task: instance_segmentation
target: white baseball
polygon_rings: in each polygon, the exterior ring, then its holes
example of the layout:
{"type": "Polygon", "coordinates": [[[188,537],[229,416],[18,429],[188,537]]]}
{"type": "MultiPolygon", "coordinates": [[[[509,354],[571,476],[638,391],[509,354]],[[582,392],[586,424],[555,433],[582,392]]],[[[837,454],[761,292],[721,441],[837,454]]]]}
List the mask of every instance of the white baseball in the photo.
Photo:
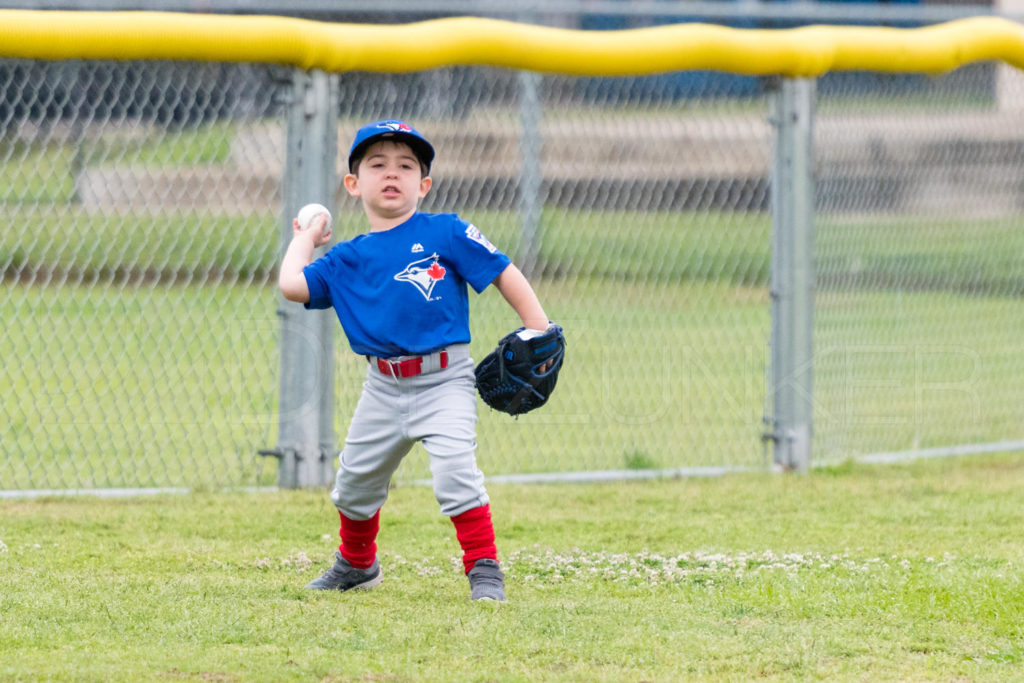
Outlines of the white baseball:
{"type": "Polygon", "coordinates": [[[324,235],[330,229],[332,222],[332,217],[329,210],[321,204],[315,203],[311,203],[302,207],[299,211],[297,217],[299,225],[302,230],[307,230],[313,219],[320,214],[323,213],[327,215],[327,219],[324,228],[324,235]]]}

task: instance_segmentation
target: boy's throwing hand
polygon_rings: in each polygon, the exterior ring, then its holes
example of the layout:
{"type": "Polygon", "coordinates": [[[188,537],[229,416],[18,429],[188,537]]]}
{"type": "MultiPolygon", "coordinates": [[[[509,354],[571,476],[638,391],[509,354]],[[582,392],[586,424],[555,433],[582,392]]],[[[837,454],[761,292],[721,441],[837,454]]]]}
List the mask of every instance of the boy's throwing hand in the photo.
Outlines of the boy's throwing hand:
{"type": "Polygon", "coordinates": [[[328,214],[324,213],[320,213],[311,219],[307,227],[303,229],[297,217],[293,219],[293,239],[304,234],[308,234],[313,241],[314,248],[327,244],[330,240],[333,234],[328,224],[330,218],[328,214]]]}

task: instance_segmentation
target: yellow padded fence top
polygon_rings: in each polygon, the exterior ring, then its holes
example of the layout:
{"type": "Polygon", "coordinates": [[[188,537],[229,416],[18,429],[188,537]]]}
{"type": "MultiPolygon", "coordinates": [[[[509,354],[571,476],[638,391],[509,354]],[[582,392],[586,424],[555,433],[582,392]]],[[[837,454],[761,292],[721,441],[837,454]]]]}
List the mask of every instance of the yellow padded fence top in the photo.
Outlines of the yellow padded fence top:
{"type": "Polygon", "coordinates": [[[411,72],[452,65],[484,65],[572,75],[638,75],[687,70],[714,70],[739,74],[814,77],[830,71],[851,70],[942,73],[972,62],[999,60],[1024,70],[1024,26],[999,17],[976,17],[920,28],[817,26],[773,30],[732,28],[693,23],[614,31],[586,31],[544,27],[483,18],[450,18],[398,25],[329,23],[284,17],[183,14],[159,12],[97,12],[0,10],[0,57],[42,59],[155,59],[276,63],[327,71],[411,72]]]}

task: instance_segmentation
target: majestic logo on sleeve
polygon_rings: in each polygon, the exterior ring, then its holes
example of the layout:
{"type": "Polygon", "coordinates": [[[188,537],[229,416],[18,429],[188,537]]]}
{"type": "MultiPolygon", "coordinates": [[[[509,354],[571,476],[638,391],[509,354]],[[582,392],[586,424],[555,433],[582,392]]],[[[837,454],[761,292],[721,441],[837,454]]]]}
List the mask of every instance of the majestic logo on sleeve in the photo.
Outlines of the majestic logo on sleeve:
{"type": "Polygon", "coordinates": [[[427,301],[433,301],[432,292],[437,283],[445,278],[446,269],[438,263],[439,255],[435,253],[429,257],[410,263],[404,270],[394,276],[396,280],[410,283],[417,288],[427,301]]]}

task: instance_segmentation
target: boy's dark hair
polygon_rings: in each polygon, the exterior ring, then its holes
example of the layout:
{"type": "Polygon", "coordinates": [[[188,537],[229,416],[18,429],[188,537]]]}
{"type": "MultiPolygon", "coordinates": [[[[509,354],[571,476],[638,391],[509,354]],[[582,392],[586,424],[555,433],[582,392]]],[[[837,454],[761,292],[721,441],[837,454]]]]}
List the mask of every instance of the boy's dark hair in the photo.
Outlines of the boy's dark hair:
{"type": "Polygon", "coordinates": [[[357,174],[358,166],[364,156],[367,149],[376,142],[386,140],[407,144],[419,160],[423,177],[429,176],[431,164],[434,157],[434,150],[430,143],[417,131],[405,122],[393,119],[374,122],[363,127],[358,130],[350,150],[348,164],[350,173],[357,174]]]}

